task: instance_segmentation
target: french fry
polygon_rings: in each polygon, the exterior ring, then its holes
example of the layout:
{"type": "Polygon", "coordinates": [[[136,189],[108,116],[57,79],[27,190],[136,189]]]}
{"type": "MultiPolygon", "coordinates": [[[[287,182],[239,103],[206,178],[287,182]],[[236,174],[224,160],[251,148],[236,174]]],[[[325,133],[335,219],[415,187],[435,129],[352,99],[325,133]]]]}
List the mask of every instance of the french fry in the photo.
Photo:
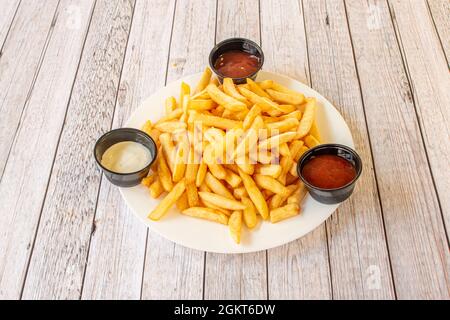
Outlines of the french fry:
{"type": "Polygon", "coordinates": [[[205,200],[201,200],[201,201],[204,205],[205,206],[211,209],[213,209],[219,212],[224,214],[228,217],[232,214],[231,210],[226,210],[228,209],[221,208],[205,200]]]}
{"type": "Polygon", "coordinates": [[[190,99],[188,105],[188,109],[190,110],[194,110],[201,111],[210,110],[216,107],[216,105],[213,100],[209,99],[190,99]]]}
{"type": "Polygon", "coordinates": [[[141,184],[146,187],[150,187],[150,186],[153,182],[155,178],[155,175],[153,174],[150,175],[142,179],[141,184]]]}
{"type": "Polygon", "coordinates": [[[266,90],[272,88],[273,84],[273,80],[263,80],[265,81],[257,82],[257,83],[261,89],[266,90]]]}
{"type": "Polygon", "coordinates": [[[176,202],[176,207],[181,211],[188,209],[189,207],[188,197],[186,191],[185,191],[176,202]]]}
{"type": "Polygon", "coordinates": [[[201,91],[192,95],[191,99],[195,100],[199,99],[202,100],[210,100],[210,97],[206,89],[206,88],[201,91]]]}
{"type": "Polygon", "coordinates": [[[182,130],[187,128],[187,124],[179,121],[165,121],[167,122],[163,122],[155,124],[155,128],[162,132],[169,133],[171,133],[178,130],[182,130]]]}
{"type": "Polygon", "coordinates": [[[252,177],[240,169],[239,173],[244,184],[246,190],[250,198],[254,204],[257,210],[264,220],[268,219],[269,215],[269,210],[265,199],[261,192],[252,178],[252,177]]]}
{"type": "Polygon", "coordinates": [[[294,105],[299,105],[303,103],[305,98],[302,94],[283,93],[272,89],[267,89],[267,92],[273,100],[280,103],[284,103],[294,105]]]}
{"type": "Polygon", "coordinates": [[[233,194],[236,199],[242,199],[244,197],[248,197],[247,191],[246,190],[244,186],[236,188],[233,190],[233,194]]]}
{"type": "Polygon", "coordinates": [[[247,105],[248,106],[252,104],[243,96],[238,92],[236,88],[232,79],[230,78],[224,78],[223,83],[223,89],[226,94],[239,101],[247,105]]]}
{"type": "Polygon", "coordinates": [[[288,191],[286,187],[273,177],[261,175],[262,174],[256,174],[255,176],[254,174],[254,179],[258,187],[265,189],[277,194],[281,194],[284,195],[288,193],[288,191]]]}
{"type": "Polygon", "coordinates": [[[172,178],[173,182],[177,183],[183,179],[185,175],[186,165],[187,159],[189,155],[189,145],[185,138],[181,138],[179,142],[175,151],[173,171],[172,172],[172,178]]]}
{"type": "Polygon", "coordinates": [[[254,104],[258,104],[261,108],[263,110],[267,112],[267,111],[272,110],[281,111],[278,104],[269,99],[270,98],[261,97],[255,93],[243,87],[237,87],[239,88],[239,92],[254,104]]]}
{"type": "Polygon", "coordinates": [[[226,170],[227,172],[225,179],[225,180],[232,188],[236,188],[237,187],[241,184],[242,180],[239,175],[230,170],[226,170]]]}
{"type": "Polygon", "coordinates": [[[234,200],[234,198],[231,192],[222,184],[220,180],[219,180],[210,173],[208,172],[205,177],[205,182],[208,187],[216,194],[223,196],[230,199],[234,200]]]}
{"type": "Polygon", "coordinates": [[[247,156],[244,160],[237,159],[236,163],[240,170],[249,175],[253,175],[255,168],[254,164],[249,163],[249,160],[247,156]]]}
{"type": "Polygon", "coordinates": [[[167,164],[165,159],[164,154],[160,148],[160,150],[158,156],[158,173],[159,179],[165,191],[170,192],[173,188],[172,176],[169,168],[167,164]]]}
{"type": "Polygon", "coordinates": [[[256,104],[256,105],[253,106],[247,114],[243,122],[243,129],[246,130],[250,128],[254,121],[256,117],[260,115],[261,114],[261,110],[260,106],[256,104]]]}
{"type": "Polygon", "coordinates": [[[181,212],[184,213],[182,214],[189,216],[204,219],[222,224],[227,225],[228,225],[228,217],[224,214],[216,210],[210,208],[198,207],[192,207],[181,212]]]}
{"type": "Polygon", "coordinates": [[[234,211],[231,215],[228,222],[230,232],[231,236],[236,243],[239,244],[241,240],[242,219],[242,211],[234,211]]]}
{"type": "MultiPolygon", "coordinates": [[[[198,190],[202,192],[212,192],[212,190],[204,183],[202,184],[201,184],[198,190]]],[[[202,201],[204,202],[203,199],[202,201]]]]}
{"type": "Polygon", "coordinates": [[[164,154],[166,161],[172,173],[174,169],[173,157],[175,151],[175,147],[171,138],[171,135],[167,133],[164,133],[160,135],[159,139],[161,143],[162,150],[164,154]]]}
{"type": "Polygon", "coordinates": [[[282,168],[282,171],[277,180],[284,185],[286,185],[286,177],[287,173],[290,169],[292,166],[292,161],[291,157],[286,156],[282,156],[281,159],[280,164],[282,168]]]}
{"type": "Polygon", "coordinates": [[[300,205],[300,203],[303,199],[305,196],[307,192],[305,185],[301,182],[299,182],[297,189],[288,197],[287,202],[289,204],[295,204],[300,205]]]}
{"type": "Polygon", "coordinates": [[[217,104],[222,105],[227,109],[237,112],[240,111],[247,109],[247,105],[245,103],[241,102],[230,96],[221,91],[217,86],[211,84],[207,86],[207,91],[209,94],[212,100],[214,100],[217,104]]]}
{"type": "Polygon", "coordinates": [[[149,135],[150,135],[151,131],[153,127],[153,125],[151,121],[149,119],[148,122],[147,120],[143,126],[142,126],[141,130],[149,135]]]}
{"type": "Polygon", "coordinates": [[[182,180],[181,181],[177,183],[169,194],[163,199],[161,201],[157,206],[148,216],[149,219],[156,221],[160,220],[182,195],[186,189],[185,182],[186,181],[182,180]]]}
{"type": "Polygon", "coordinates": [[[270,177],[276,178],[280,175],[282,171],[282,167],[280,165],[276,164],[268,164],[264,165],[261,165],[257,166],[256,171],[256,173],[267,176],[272,176],[270,177]]]}
{"type": "Polygon", "coordinates": [[[278,118],[279,120],[283,120],[293,118],[299,120],[300,120],[302,116],[302,112],[299,110],[295,110],[291,112],[283,115],[278,118]]]}
{"type": "Polygon", "coordinates": [[[249,86],[251,91],[258,95],[258,96],[263,97],[270,99],[271,97],[256,83],[251,79],[249,78],[247,78],[247,83],[249,86]]]}
{"type": "Polygon", "coordinates": [[[194,94],[198,93],[205,89],[208,85],[209,84],[211,79],[212,73],[209,67],[206,67],[202,75],[200,80],[197,85],[194,91],[194,94]]]}
{"type": "Polygon", "coordinates": [[[278,133],[282,133],[288,131],[292,129],[294,130],[298,127],[299,123],[298,119],[294,118],[289,118],[275,122],[269,123],[266,125],[267,129],[271,131],[278,130],[278,133]]]}
{"type": "Polygon", "coordinates": [[[242,122],[234,120],[219,117],[196,112],[197,111],[191,111],[190,113],[189,122],[193,123],[197,121],[202,123],[203,125],[207,126],[211,126],[222,129],[232,129],[240,126],[242,122]]]}
{"type": "Polygon", "coordinates": [[[279,148],[279,152],[282,156],[291,157],[290,149],[289,148],[287,144],[288,143],[284,143],[280,144],[279,148]]]}
{"type": "Polygon", "coordinates": [[[316,100],[314,99],[308,99],[305,108],[304,113],[297,130],[297,134],[296,139],[300,139],[307,135],[311,128],[315,117],[316,109],[316,100]]]}
{"type": "Polygon", "coordinates": [[[296,137],[297,133],[295,132],[286,132],[281,134],[273,136],[259,143],[258,148],[259,150],[264,149],[270,149],[274,147],[276,147],[284,143],[290,142],[292,140],[296,137]]]}
{"type": "Polygon", "coordinates": [[[186,192],[188,199],[189,206],[192,207],[198,206],[200,201],[199,200],[198,191],[196,186],[193,182],[187,183],[186,181],[186,192]]]}
{"type": "Polygon", "coordinates": [[[310,135],[309,135],[304,138],[304,141],[307,147],[312,148],[320,144],[320,143],[314,136],[310,135]]]}
{"type": "Polygon", "coordinates": [[[159,129],[158,125],[174,120],[179,119],[182,114],[183,114],[183,110],[179,108],[176,109],[166,114],[167,115],[158,120],[155,124],[155,128],[159,129]]]}
{"type": "Polygon", "coordinates": [[[246,225],[249,229],[251,229],[255,227],[257,223],[256,208],[255,208],[253,203],[249,198],[245,197],[241,198],[242,203],[247,207],[243,210],[243,218],[246,225]]]}
{"type": "Polygon", "coordinates": [[[321,143],[321,136],[318,128],[317,125],[316,120],[315,122],[314,120],[309,133],[320,143],[321,143]]]}
{"type": "Polygon", "coordinates": [[[289,204],[283,207],[278,208],[270,211],[270,219],[272,223],[276,223],[289,218],[299,215],[300,208],[297,204],[293,203],[294,204],[289,204]]]}
{"type": "Polygon", "coordinates": [[[185,175],[187,184],[192,182],[192,183],[196,182],[197,173],[199,166],[199,165],[195,163],[195,153],[194,148],[195,147],[191,146],[189,152],[188,163],[186,164],[185,175]]]}
{"type": "Polygon", "coordinates": [[[190,86],[184,82],[182,82],[181,85],[179,106],[182,108],[184,103],[184,99],[185,97],[190,95],[190,90],[191,92],[190,86]]]}
{"type": "Polygon", "coordinates": [[[274,81],[272,84],[271,88],[267,88],[269,89],[272,89],[279,92],[288,94],[293,95],[297,95],[299,99],[300,98],[304,97],[304,95],[294,90],[292,90],[274,81]]]}
{"type": "Polygon", "coordinates": [[[159,198],[159,197],[164,191],[164,189],[159,178],[160,177],[156,177],[154,181],[150,186],[149,188],[151,197],[155,199],[159,198]]]}
{"type": "Polygon", "coordinates": [[[294,191],[298,189],[298,185],[297,184],[293,184],[286,187],[287,189],[287,193],[285,194],[276,194],[270,199],[269,203],[269,207],[271,210],[279,207],[291,196],[294,191]]]}
{"type": "Polygon", "coordinates": [[[202,185],[206,175],[208,168],[206,163],[202,160],[202,161],[199,166],[199,168],[197,172],[196,181],[196,186],[199,187],[202,185]]]}
{"type": "Polygon", "coordinates": [[[168,97],[165,102],[165,107],[166,115],[168,115],[174,111],[177,107],[176,99],[172,96],[170,97],[168,97]]]}
{"type": "Polygon", "coordinates": [[[275,194],[271,191],[266,189],[264,189],[261,191],[263,195],[266,200],[266,203],[269,199],[269,198],[273,196],[275,194]]]}
{"type": "Polygon", "coordinates": [[[205,200],[218,206],[225,209],[234,210],[242,210],[246,207],[242,203],[225,197],[214,193],[203,192],[199,192],[199,195],[202,200],[205,200]]]}

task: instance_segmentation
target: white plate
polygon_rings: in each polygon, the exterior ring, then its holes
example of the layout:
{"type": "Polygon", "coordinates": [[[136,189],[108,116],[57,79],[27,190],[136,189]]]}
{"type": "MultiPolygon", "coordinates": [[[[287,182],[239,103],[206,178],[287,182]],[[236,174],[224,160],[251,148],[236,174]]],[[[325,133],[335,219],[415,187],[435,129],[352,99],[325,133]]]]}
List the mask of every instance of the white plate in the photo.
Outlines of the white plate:
{"type": "MultiPolygon", "coordinates": [[[[155,222],[146,218],[148,214],[160,201],[151,198],[147,189],[141,185],[133,188],[122,188],[121,193],[126,203],[151,230],[176,243],[186,247],[204,251],[222,253],[243,253],[259,251],[279,246],[297,239],[312,231],[322,223],[337,209],[338,205],[322,205],[307,195],[303,203],[301,215],[275,224],[268,222],[260,222],[254,230],[248,231],[244,226],[240,245],[235,244],[231,238],[227,227],[224,225],[180,215],[174,207],[161,221],[155,222]]],[[[344,119],[331,103],[318,93],[304,84],[288,77],[269,72],[261,71],[258,76],[258,81],[272,79],[290,88],[301,92],[310,97],[316,97],[318,101],[318,110],[316,120],[324,143],[339,143],[353,147],[353,140],[349,129],[344,119]]],[[[201,75],[200,73],[176,81],[163,88],[144,101],[142,105],[136,110],[126,124],[127,127],[140,128],[146,120],[156,121],[164,115],[164,101],[169,96],[179,97],[180,85],[183,80],[194,88],[201,75]]]]}

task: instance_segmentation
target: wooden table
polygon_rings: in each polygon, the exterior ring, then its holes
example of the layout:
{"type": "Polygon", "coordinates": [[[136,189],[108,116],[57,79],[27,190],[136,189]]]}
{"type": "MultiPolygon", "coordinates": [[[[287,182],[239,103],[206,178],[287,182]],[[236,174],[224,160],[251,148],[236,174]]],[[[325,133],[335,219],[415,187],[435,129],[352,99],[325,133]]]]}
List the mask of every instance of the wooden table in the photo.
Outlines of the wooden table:
{"type": "Polygon", "coordinates": [[[390,1],[330,0],[192,0],[82,0],[1,0],[0,8],[0,298],[7,299],[293,299],[450,299],[450,261],[448,231],[450,227],[450,0],[395,0],[390,1]],[[365,166],[355,194],[321,226],[303,238],[278,248],[253,254],[225,255],[194,251],[174,244],[149,231],[127,208],[116,189],[101,174],[92,157],[93,144],[102,133],[122,125],[143,99],[169,82],[202,70],[206,65],[209,52],[216,42],[234,36],[248,37],[261,44],[266,56],[265,69],[290,76],[308,84],[332,101],[348,122],[365,166]]]}

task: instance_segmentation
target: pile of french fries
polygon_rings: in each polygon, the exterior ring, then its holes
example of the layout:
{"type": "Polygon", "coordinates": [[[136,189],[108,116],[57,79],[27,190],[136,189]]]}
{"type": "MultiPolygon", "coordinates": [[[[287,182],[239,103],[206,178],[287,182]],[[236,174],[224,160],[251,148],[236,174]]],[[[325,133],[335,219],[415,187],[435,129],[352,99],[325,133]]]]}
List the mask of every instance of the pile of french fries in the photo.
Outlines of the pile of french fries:
{"type": "Polygon", "coordinates": [[[227,225],[234,242],[240,243],[243,223],[250,230],[258,224],[258,217],[275,223],[299,214],[301,202],[306,193],[304,185],[298,178],[296,164],[303,153],[320,143],[320,136],[315,123],[316,101],[271,80],[257,82],[247,79],[247,84],[235,85],[231,79],[224,79],[222,86],[212,75],[211,70],[207,67],[193,92],[187,83],[182,83],[178,102],[175,97],[168,97],[165,104],[166,115],[155,123],[147,120],[142,129],[154,139],[158,147],[158,156],[148,177],[143,179],[142,184],[149,188],[151,197],[157,198],[166,193],[164,198],[148,217],[156,221],[161,219],[175,204],[182,214],[227,225]]]}

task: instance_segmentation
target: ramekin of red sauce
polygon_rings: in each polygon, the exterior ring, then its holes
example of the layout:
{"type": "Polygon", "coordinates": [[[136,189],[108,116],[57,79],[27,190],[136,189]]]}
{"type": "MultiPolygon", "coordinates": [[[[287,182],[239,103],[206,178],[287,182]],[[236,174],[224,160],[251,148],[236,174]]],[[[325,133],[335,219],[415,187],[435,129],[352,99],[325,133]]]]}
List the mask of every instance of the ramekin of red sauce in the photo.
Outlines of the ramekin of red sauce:
{"type": "Polygon", "coordinates": [[[318,201],[325,204],[335,204],[345,201],[353,192],[355,184],[361,173],[362,169],[362,163],[358,154],[352,149],[346,146],[337,144],[323,144],[309,150],[301,157],[298,163],[297,169],[299,177],[304,182],[312,197],[318,201]]]}
{"type": "Polygon", "coordinates": [[[242,38],[232,38],[223,41],[216,45],[212,50],[209,57],[209,62],[211,68],[217,76],[220,82],[222,82],[224,78],[232,78],[235,84],[245,83],[247,78],[255,79],[264,62],[264,55],[262,49],[254,42],[250,40],[242,38]]]}

